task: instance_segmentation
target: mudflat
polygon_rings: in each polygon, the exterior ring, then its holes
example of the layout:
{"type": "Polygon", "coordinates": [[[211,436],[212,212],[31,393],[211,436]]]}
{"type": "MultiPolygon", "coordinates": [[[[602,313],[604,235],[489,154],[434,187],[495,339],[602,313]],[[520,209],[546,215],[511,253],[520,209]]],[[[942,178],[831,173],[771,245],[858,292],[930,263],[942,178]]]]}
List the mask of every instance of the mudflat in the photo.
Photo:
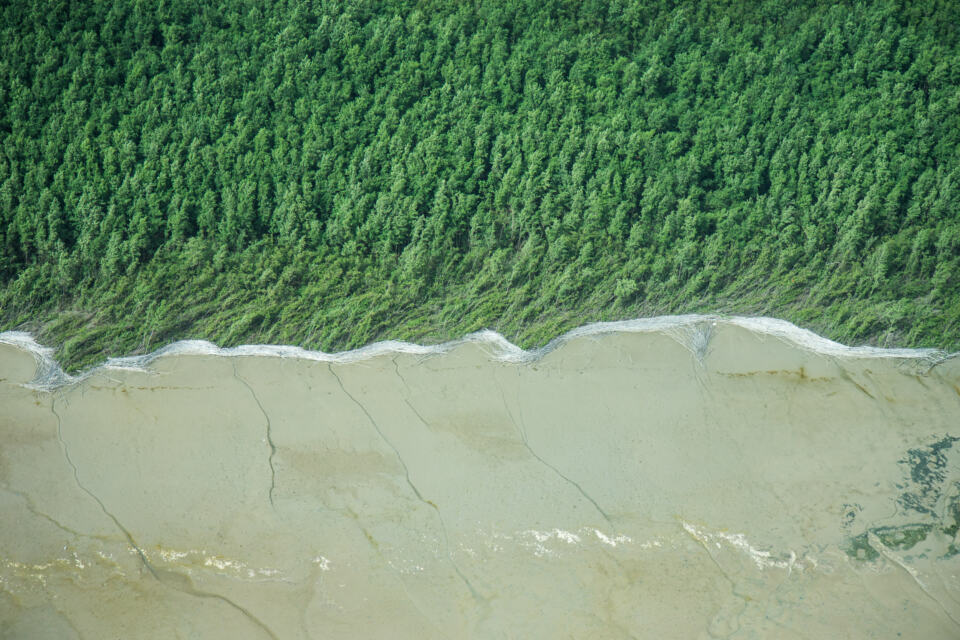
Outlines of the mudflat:
{"type": "Polygon", "coordinates": [[[437,349],[388,344],[355,356],[304,357],[281,350],[173,351],[135,363],[120,360],[76,380],[38,386],[36,352],[7,340],[0,353],[0,638],[640,638],[956,638],[960,628],[960,361],[917,352],[832,350],[740,323],[698,319],[639,330],[579,331],[533,357],[516,354],[490,335],[437,349]]]}

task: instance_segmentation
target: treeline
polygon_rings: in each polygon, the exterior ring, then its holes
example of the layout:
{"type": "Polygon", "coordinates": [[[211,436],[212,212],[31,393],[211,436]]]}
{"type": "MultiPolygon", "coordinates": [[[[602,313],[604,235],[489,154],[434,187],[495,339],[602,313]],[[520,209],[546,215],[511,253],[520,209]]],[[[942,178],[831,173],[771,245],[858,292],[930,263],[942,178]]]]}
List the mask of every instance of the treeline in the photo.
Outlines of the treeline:
{"type": "Polygon", "coordinates": [[[385,337],[438,340],[489,325],[529,345],[586,321],[681,311],[761,313],[785,317],[848,342],[960,348],[960,6],[955,2],[625,1],[248,1],[216,9],[185,2],[73,3],[64,0],[0,4],[0,322],[37,331],[72,367],[183,337],[205,337],[218,342],[291,342],[332,351],[385,337]]]}

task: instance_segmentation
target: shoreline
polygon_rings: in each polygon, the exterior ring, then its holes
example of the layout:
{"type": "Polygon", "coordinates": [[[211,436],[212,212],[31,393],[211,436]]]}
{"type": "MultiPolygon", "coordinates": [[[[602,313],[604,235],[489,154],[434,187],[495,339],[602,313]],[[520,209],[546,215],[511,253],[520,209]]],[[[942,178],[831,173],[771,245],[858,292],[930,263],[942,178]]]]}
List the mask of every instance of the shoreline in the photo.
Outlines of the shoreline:
{"type": "Polygon", "coordinates": [[[834,341],[784,320],[769,317],[729,316],[718,314],[687,314],[658,316],[628,320],[590,323],[563,333],[537,349],[523,349],[494,330],[486,329],[470,333],[461,338],[434,345],[422,345],[406,341],[384,340],[354,349],[332,353],[307,349],[294,345],[248,344],[231,347],[221,347],[209,341],[188,339],[175,341],[147,354],[113,357],[74,374],[67,373],[54,356],[55,348],[39,344],[29,331],[0,331],[0,342],[30,353],[37,362],[37,375],[26,386],[41,391],[52,391],[78,383],[100,370],[122,370],[147,371],[155,360],[169,356],[272,357],[344,364],[392,354],[407,354],[425,356],[441,355],[466,344],[479,344],[485,346],[492,361],[518,364],[535,362],[572,339],[613,334],[662,333],[673,338],[700,360],[706,355],[713,332],[721,325],[738,327],[759,335],[774,338],[818,355],[842,358],[896,358],[921,361],[933,367],[960,354],[934,348],[891,348],[868,346],[850,346],[834,341]]]}
{"type": "Polygon", "coordinates": [[[0,598],[0,623],[35,638],[45,627],[61,638],[124,635],[124,628],[146,629],[144,636],[394,638],[612,636],[625,632],[696,637],[706,630],[742,628],[764,637],[784,637],[778,630],[890,638],[895,631],[932,638],[955,638],[960,586],[953,572],[958,557],[956,471],[960,466],[960,360],[925,372],[930,353],[843,349],[775,320],[690,318],[593,325],[562,335],[537,352],[519,351],[490,331],[432,348],[387,342],[343,354],[321,354],[268,346],[222,349],[197,341],[95,369],[65,388],[36,389],[36,356],[52,353],[24,335],[4,337],[34,349],[0,346],[0,501],[10,516],[0,526],[0,577],[10,598],[0,598]]]}

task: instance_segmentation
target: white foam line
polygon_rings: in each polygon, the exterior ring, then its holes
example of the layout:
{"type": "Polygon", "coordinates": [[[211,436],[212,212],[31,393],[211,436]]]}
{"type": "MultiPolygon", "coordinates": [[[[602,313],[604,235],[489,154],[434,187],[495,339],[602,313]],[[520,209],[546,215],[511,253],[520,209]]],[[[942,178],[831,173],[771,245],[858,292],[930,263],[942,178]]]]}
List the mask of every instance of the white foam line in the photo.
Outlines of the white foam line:
{"type": "Polygon", "coordinates": [[[769,551],[758,549],[751,545],[744,534],[740,533],[733,534],[722,532],[709,532],[681,520],[683,528],[693,537],[706,547],[711,544],[715,545],[718,550],[722,548],[721,541],[725,542],[744,553],[750,558],[759,569],[772,568],[786,569],[791,572],[795,567],[802,568],[797,564],[798,556],[793,550],[778,559],[769,551]]]}
{"type": "MultiPolygon", "coordinates": [[[[571,330],[538,349],[524,350],[493,330],[482,330],[453,341],[431,346],[391,340],[379,342],[353,350],[334,353],[307,350],[300,347],[287,345],[245,345],[223,348],[205,340],[181,340],[144,355],[109,358],[105,363],[75,375],[67,374],[54,359],[52,348],[38,344],[30,333],[18,331],[0,332],[0,344],[7,344],[31,353],[37,361],[37,373],[27,387],[48,391],[79,382],[100,369],[149,371],[152,363],[160,357],[180,355],[231,357],[275,357],[338,363],[351,363],[383,355],[404,354],[427,356],[443,354],[465,344],[477,344],[483,346],[492,360],[509,363],[524,363],[536,361],[572,339],[621,333],[664,333],[683,343],[685,330],[705,329],[709,331],[719,325],[737,326],[761,335],[767,335],[812,352],[834,357],[871,358],[895,358],[936,362],[951,356],[939,349],[891,349],[865,346],[851,347],[835,342],[786,321],[767,317],[729,317],[714,315],[675,315],[611,322],[593,323],[571,330]]],[[[698,345],[683,344],[698,353],[698,345]]]]}
{"type": "Polygon", "coordinates": [[[734,317],[726,319],[727,323],[747,329],[756,333],[768,335],[793,343],[800,347],[820,354],[841,357],[882,358],[934,359],[946,357],[946,351],[929,348],[912,349],[900,348],[884,348],[868,346],[851,347],[833,341],[783,320],[765,317],[734,317]]]}
{"type": "Polygon", "coordinates": [[[37,367],[33,381],[26,386],[42,390],[51,390],[72,384],[87,376],[72,376],[63,370],[53,356],[54,349],[38,344],[30,333],[18,331],[9,331],[0,333],[0,344],[7,344],[28,352],[32,354],[37,363],[37,367]]]}

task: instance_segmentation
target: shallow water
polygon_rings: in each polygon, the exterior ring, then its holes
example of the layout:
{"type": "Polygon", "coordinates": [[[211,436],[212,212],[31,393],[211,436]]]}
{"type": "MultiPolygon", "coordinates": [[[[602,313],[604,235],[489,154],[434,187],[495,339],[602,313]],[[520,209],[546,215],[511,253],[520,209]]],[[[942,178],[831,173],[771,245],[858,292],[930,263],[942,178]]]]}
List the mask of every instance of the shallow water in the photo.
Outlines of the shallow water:
{"type": "Polygon", "coordinates": [[[776,320],[688,316],[584,327],[535,352],[523,352],[491,332],[434,348],[388,342],[343,355],[261,346],[222,350],[203,342],[180,343],[150,356],[115,360],[75,378],[68,376],[26,334],[0,333],[0,637],[23,638],[350,638],[645,637],[708,638],[956,638],[960,631],[960,362],[933,351],[849,349],[776,320]]]}

